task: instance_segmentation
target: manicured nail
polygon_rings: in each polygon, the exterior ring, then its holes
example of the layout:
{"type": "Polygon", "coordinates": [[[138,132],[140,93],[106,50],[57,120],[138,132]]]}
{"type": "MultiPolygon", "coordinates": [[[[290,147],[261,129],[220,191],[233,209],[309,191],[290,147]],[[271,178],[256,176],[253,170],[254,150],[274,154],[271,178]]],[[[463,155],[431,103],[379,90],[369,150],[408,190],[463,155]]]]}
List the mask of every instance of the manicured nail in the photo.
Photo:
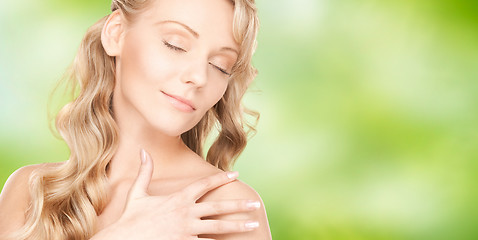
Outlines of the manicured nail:
{"type": "Polygon", "coordinates": [[[253,222],[249,222],[245,223],[245,227],[248,229],[254,229],[259,227],[259,222],[255,221],[253,222]]]}
{"type": "Polygon", "coordinates": [[[146,156],[147,158],[146,153],[147,152],[143,149],[140,150],[141,161],[143,165],[146,161],[146,156]]]}
{"type": "Polygon", "coordinates": [[[236,171],[232,171],[234,172],[229,172],[227,173],[227,177],[231,179],[236,178],[238,177],[239,173],[236,171]]]}
{"type": "Polygon", "coordinates": [[[246,205],[247,207],[252,209],[256,209],[260,208],[261,205],[260,202],[256,201],[249,201],[246,205]]]}

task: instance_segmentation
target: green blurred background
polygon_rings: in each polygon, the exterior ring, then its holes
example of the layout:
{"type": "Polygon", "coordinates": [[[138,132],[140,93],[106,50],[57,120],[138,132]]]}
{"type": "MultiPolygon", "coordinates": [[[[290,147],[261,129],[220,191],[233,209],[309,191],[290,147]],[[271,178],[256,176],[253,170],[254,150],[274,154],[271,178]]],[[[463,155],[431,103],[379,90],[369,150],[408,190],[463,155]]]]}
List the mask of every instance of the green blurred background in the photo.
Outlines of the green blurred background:
{"type": "MultiPolygon", "coordinates": [[[[288,0],[264,0],[258,2],[261,24],[258,50],[253,61],[260,73],[246,99],[246,105],[262,113],[257,133],[234,168],[241,172],[241,179],[255,188],[261,195],[267,207],[272,233],[275,240],[292,239],[478,239],[478,173],[478,1],[474,0],[288,0]]],[[[108,13],[109,1],[19,0],[2,2],[0,9],[0,187],[15,169],[27,164],[66,160],[69,152],[62,142],[54,137],[48,128],[47,105],[51,91],[73,58],[78,45],[88,26],[108,13]]]]}

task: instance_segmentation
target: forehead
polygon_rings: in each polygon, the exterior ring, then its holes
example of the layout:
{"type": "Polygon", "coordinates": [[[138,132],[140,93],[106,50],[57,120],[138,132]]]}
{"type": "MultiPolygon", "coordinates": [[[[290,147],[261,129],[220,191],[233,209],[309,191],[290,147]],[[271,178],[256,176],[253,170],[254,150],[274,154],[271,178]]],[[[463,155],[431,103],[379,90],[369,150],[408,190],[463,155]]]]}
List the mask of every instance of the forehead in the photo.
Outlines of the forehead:
{"type": "Polygon", "coordinates": [[[137,19],[144,24],[155,24],[162,21],[175,21],[180,22],[188,26],[199,34],[201,38],[218,39],[222,39],[228,43],[235,43],[233,36],[232,27],[234,7],[231,0],[152,0],[151,4],[145,12],[137,19]]]}

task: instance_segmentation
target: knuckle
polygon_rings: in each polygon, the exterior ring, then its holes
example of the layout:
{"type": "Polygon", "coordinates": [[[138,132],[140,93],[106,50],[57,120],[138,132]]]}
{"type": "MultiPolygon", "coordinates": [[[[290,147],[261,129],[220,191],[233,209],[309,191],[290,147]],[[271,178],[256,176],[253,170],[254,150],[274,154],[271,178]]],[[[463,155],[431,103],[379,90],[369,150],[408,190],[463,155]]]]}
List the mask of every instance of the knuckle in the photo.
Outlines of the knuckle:
{"type": "Polygon", "coordinates": [[[182,191],[174,193],[169,196],[168,200],[173,201],[178,201],[184,198],[184,196],[186,193],[186,191],[182,191]]]}
{"type": "Polygon", "coordinates": [[[236,202],[236,208],[239,210],[244,210],[248,209],[247,202],[248,201],[240,201],[236,202]]]}
{"type": "Polygon", "coordinates": [[[189,234],[193,233],[193,223],[190,221],[186,221],[186,224],[185,222],[183,230],[185,234],[189,234]]]}
{"type": "Polygon", "coordinates": [[[216,231],[220,233],[223,232],[224,232],[225,228],[224,224],[223,224],[220,222],[215,222],[213,225],[213,227],[216,231]]]}
{"type": "Polygon", "coordinates": [[[237,222],[236,225],[237,230],[241,232],[244,232],[249,230],[245,227],[245,225],[247,223],[243,222],[237,222]]]}
{"type": "Polygon", "coordinates": [[[212,179],[210,178],[205,178],[201,180],[200,179],[200,183],[204,188],[208,188],[208,189],[212,187],[213,187],[213,183],[214,183],[212,179]]]}
{"type": "Polygon", "coordinates": [[[179,192],[177,192],[175,193],[170,196],[169,200],[173,202],[184,202],[186,198],[187,199],[190,194],[191,190],[187,188],[179,192]]]}
{"type": "Polygon", "coordinates": [[[213,212],[216,214],[220,214],[224,212],[224,210],[225,210],[223,205],[219,203],[215,203],[211,206],[213,207],[213,212]]]}
{"type": "Polygon", "coordinates": [[[187,218],[189,214],[189,212],[187,208],[177,208],[176,211],[177,215],[181,218],[187,218]]]}

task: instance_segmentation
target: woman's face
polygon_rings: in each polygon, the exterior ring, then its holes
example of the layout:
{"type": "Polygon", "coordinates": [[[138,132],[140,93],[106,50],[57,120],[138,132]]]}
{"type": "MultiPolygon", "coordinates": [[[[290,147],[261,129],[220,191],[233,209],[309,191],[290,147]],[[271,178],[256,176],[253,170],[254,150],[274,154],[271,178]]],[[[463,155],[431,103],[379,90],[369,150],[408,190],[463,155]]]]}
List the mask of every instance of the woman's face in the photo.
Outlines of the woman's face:
{"type": "Polygon", "coordinates": [[[209,109],[221,99],[228,85],[231,70],[238,57],[238,44],[234,41],[232,32],[233,6],[230,0],[153,0],[149,8],[125,28],[120,46],[120,54],[116,57],[117,64],[116,83],[113,100],[115,115],[118,121],[139,126],[152,127],[170,136],[178,136],[195,126],[209,109]]]}

